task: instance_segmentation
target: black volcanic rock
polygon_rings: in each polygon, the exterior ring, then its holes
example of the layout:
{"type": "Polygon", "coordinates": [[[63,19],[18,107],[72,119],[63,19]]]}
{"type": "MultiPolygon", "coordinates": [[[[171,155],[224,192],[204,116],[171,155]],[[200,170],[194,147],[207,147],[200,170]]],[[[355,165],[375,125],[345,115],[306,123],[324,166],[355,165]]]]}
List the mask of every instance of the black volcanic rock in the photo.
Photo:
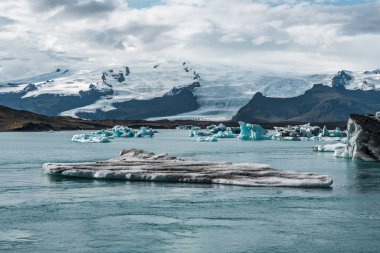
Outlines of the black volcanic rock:
{"type": "Polygon", "coordinates": [[[129,77],[130,71],[129,67],[125,67],[126,75],[127,77],[128,75],[129,77]]]}
{"type": "Polygon", "coordinates": [[[256,93],[247,105],[241,108],[233,118],[234,121],[257,122],[332,122],[346,121],[350,114],[354,113],[359,114],[364,114],[373,113],[380,110],[380,91],[372,90],[346,90],[344,86],[332,87],[324,86],[321,84],[315,84],[313,88],[307,91],[302,95],[290,98],[277,98],[265,97],[260,93],[256,93]]]}
{"type": "Polygon", "coordinates": [[[142,119],[154,117],[162,117],[180,114],[198,109],[199,105],[196,97],[193,93],[196,88],[200,86],[199,82],[195,82],[192,84],[184,87],[174,88],[170,91],[162,96],[147,100],[135,100],[135,99],[123,102],[112,104],[116,109],[104,112],[105,111],[98,110],[94,113],[77,113],[76,116],[87,119],[126,119],[131,120],[138,119],[142,119]]]}
{"type": "Polygon", "coordinates": [[[332,79],[332,87],[346,86],[353,78],[347,71],[343,70],[340,70],[332,79]]]}

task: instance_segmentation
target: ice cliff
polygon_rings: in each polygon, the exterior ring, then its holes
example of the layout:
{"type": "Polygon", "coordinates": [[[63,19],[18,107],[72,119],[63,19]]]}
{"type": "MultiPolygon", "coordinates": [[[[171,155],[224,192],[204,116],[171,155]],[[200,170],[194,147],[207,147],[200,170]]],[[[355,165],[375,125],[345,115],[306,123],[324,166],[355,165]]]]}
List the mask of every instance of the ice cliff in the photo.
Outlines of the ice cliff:
{"type": "Polygon", "coordinates": [[[334,155],[338,157],[343,157],[349,159],[355,160],[370,161],[380,161],[380,118],[376,116],[369,116],[365,115],[351,114],[347,124],[348,140],[346,147],[342,149],[337,150],[334,155]]]}

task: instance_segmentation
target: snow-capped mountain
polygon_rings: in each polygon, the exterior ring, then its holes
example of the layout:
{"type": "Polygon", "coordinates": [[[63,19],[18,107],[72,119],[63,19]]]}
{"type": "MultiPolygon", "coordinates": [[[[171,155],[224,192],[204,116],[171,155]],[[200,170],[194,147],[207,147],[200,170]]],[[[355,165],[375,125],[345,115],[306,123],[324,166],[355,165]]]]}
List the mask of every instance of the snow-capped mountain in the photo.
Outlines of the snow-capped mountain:
{"type": "Polygon", "coordinates": [[[255,93],[260,92],[265,96],[272,97],[292,97],[300,95],[311,88],[317,83],[335,87],[341,85],[349,89],[361,89],[365,90],[380,89],[380,71],[376,70],[361,72],[355,72],[343,70],[336,73],[308,74],[284,74],[264,72],[228,66],[207,66],[174,61],[158,63],[142,63],[114,68],[87,70],[58,69],[53,72],[29,78],[8,81],[0,83],[0,104],[15,108],[28,110],[49,115],[64,115],[98,119],[117,116],[118,118],[129,117],[188,119],[210,119],[215,120],[230,119],[242,107],[247,104],[255,93]],[[146,110],[142,114],[132,112],[138,110],[146,110]],[[164,107],[157,103],[168,106],[159,110],[155,107],[164,107]],[[193,106],[184,106],[185,101],[193,106]],[[147,110],[148,106],[156,109],[147,110]],[[177,106],[176,110],[170,109],[177,106]],[[131,108],[128,112],[125,108],[131,108]]]}

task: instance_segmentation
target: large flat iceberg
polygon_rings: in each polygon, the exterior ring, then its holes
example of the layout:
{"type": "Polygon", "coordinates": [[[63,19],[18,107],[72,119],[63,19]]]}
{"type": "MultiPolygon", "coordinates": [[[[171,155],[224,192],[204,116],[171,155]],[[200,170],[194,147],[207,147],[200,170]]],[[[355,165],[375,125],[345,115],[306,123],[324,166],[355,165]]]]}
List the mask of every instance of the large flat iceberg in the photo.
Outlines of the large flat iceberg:
{"type": "Polygon", "coordinates": [[[295,187],[330,187],[332,180],[329,176],[310,173],[290,172],[278,171],[265,164],[240,163],[240,164],[185,160],[164,154],[157,154],[136,149],[127,149],[122,151],[119,157],[109,160],[95,162],[77,163],[45,163],[42,167],[45,173],[51,175],[97,179],[137,181],[170,182],[193,183],[218,184],[250,186],[272,186],[295,187]]]}

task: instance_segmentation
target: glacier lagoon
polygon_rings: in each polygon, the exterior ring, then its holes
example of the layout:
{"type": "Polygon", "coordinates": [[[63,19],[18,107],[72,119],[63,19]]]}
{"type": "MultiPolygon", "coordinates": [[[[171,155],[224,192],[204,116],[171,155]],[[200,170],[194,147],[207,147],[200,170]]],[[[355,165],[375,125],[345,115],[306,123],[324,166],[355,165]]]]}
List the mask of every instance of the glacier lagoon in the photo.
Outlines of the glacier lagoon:
{"type": "Polygon", "coordinates": [[[376,163],[354,162],[336,158],[327,153],[317,153],[312,150],[313,145],[327,143],[315,142],[241,141],[237,139],[223,139],[215,143],[194,141],[188,137],[188,131],[161,130],[153,139],[118,138],[109,143],[72,143],[71,136],[79,132],[0,133],[0,251],[15,252],[210,252],[376,252],[380,247],[380,165],[376,163]],[[332,176],[334,182],[331,189],[304,189],[188,184],[100,181],[95,180],[55,178],[44,175],[40,166],[45,162],[71,162],[92,161],[116,157],[123,148],[139,148],[158,153],[164,152],[188,159],[240,162],[267,163],[278,169],[313,172],[332,176]]]}

